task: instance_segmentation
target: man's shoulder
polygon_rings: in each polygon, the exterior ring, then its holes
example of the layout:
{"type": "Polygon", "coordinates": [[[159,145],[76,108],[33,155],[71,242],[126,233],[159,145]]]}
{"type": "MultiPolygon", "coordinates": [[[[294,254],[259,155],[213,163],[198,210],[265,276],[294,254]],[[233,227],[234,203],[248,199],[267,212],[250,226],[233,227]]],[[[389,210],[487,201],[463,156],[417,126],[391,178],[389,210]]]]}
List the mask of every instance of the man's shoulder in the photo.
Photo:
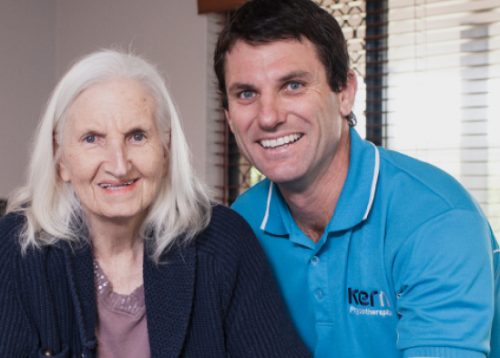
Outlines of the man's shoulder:
{"type": "Polygon", "coordinates": [[[406,198],[419,197],[421,200],[433,198],[448,208],[477,209],[477,205],[465,188],[453,176],[441,169],[431,164],[396,151],[380,149],[381,164],[380,171],[381,177],[389,187],[398,188],[398,192],[402,193],[406,198]]]}
{"type": "Polygon", "coordinates": [[[267,200],[271,183],[268,179],[265,179],[248,189],[239,196],[231,206],[232,210],[233,209],[248,220],[255,215],[265,210],[267,200]]]}

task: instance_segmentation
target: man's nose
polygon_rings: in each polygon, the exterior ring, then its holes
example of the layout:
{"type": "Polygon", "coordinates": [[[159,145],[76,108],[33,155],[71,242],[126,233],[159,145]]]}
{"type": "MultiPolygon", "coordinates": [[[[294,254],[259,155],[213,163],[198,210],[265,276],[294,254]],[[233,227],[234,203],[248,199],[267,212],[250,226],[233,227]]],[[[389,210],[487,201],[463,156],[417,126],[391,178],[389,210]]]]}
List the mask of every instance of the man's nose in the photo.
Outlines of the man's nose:
{"type": "Polygon", "coordinates": [[[266,95],[261,95],[260,102],[259,114],[258,118],[259,124],[262,128],[267,129],[273,129],[283,122],[284,122],[284,116],[282,112],[279,96],[272,94],[268,94],[266,95]]]}

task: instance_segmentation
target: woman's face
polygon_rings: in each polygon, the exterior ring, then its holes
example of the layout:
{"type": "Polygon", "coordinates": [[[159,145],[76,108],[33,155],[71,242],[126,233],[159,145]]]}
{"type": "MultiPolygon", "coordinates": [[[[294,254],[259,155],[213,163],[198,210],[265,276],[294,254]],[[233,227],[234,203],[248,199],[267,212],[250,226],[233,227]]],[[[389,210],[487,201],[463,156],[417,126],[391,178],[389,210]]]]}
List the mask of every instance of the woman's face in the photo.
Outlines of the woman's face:
{"type": "Polygon", "coordinates": [[[148,209],[157,195],[163,178],[167,171],[167,155],[161,143],[160,136],[154,116],[155,112],[154,100],[139,82],[127,79],[116,79],[93,85],[81,93],[69,108],[61,145],[61,159],[59,163],[59,173],[62,180],[72,185],[83,207],[90,225],[133,220],[140,225],[148,209]]]}

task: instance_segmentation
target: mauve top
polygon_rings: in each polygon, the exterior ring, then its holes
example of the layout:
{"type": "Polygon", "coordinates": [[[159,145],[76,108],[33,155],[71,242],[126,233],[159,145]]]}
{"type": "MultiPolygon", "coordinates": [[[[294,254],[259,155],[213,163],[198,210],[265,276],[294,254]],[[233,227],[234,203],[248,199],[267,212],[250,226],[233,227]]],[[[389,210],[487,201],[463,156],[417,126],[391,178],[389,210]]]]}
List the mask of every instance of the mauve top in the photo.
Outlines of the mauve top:
{"type": "Polygon", "coordinates": [[[123,358],[150,357],[150,350],[148,338],[144,292],[143,284],[128,295],[124,295],[113,292],[111,284],[95,260],[94,261],[95,282],[97,295],[97,306],[98,316],[96,328],[97,346],[97,353],[99,358],[109,358],[118,357],[123,358]]]}

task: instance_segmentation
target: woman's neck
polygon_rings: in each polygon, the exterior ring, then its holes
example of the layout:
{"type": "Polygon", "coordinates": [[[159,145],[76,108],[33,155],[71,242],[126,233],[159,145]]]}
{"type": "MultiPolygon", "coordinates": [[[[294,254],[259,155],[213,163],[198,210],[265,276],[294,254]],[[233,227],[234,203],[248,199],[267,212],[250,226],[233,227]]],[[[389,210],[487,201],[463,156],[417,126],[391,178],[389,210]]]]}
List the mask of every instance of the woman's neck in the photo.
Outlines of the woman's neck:
{"type": "Polygon", "coordinates": [[[95,222],[89,223],[90,238],[92,243],[92,248],[94,257],[112,285],[114,292],[122,294],[129,294],[143,283],[143,277],[142,273],[144,250],[144,241],[139,232],[139,226],[129,222],[95,222]]]}

